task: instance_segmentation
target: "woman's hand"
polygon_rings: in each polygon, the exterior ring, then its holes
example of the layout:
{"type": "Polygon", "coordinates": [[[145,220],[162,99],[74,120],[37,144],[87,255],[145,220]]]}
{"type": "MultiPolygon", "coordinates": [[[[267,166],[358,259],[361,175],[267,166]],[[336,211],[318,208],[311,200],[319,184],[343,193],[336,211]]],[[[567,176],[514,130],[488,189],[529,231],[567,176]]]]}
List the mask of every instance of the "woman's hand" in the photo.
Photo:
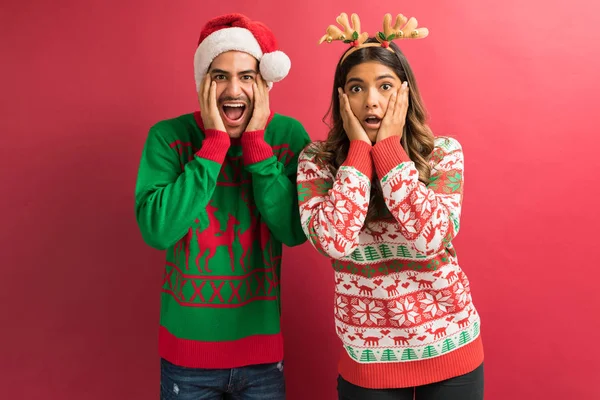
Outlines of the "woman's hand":
{"type": "Polygon", "coordinates": [[[350,141],[355,140],[360,140],[364,141],[370,145],[372,144],[367,135],[359,120],[353,113],[350,107],[349,101],[347,96],[340,87],[338,89],[339,98],[340,104],[340,112],[343,122],[343,126],[346,133],[350,141]]]}
{"type": "Polygon", "coordinates": [[[406,81],[404,82],[398,91],[392,94],[388,103],[388,106],[380,127],[378,131],[376,141],[379,142],[389,137],[394,136],[402,137],[409,103],[409,89],[406,81]]]}

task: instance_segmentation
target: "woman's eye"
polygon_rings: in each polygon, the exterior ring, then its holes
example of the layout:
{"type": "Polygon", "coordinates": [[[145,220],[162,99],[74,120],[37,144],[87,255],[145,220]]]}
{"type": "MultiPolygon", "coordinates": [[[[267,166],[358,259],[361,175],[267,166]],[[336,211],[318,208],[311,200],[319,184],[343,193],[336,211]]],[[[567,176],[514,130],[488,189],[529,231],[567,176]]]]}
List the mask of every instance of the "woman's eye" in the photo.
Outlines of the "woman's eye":
{"type": "Polygon", "coordinates": [[[391,89],[392,87],[392,85],[390,84],[384,84],[380,87],[382,87],[382,89],[386,91],[391,89]]]}
{"type": "Polygon", "coordinates": [[[361,88],[358,86],[355,86],[351,87],[350,91],[354,93],[357,93],[361,91],[361,88]]]}

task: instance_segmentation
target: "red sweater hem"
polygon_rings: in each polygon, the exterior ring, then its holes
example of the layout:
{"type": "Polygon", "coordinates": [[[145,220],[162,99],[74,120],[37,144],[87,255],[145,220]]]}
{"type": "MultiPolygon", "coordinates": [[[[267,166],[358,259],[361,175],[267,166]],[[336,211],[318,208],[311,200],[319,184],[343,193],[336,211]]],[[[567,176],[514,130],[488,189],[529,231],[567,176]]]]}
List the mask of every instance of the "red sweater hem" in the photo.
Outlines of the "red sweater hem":
{"type": "Polygon", "coordinates": [[[400,142],[400,138],[397,136],[391,136],[378,143],[373,146],[373,158],[377,174],[380,179],[382,178],[394,168],[402,163],[412,161],[406,153],[400,142]]]}
{"type": "MultiPolygon", "coordinates": [[[[264,139],[265,129],[254,131],[247,131],[243,133],[241,137],[242,153],[244,165],[251,165],[265,160],[274,155],[272,147],[264,139]]],[[[271,112],[268,118],[267,125],[268,126],[274,116],[274,112],[271,112]]]]}
{"type": "Polygon", "coordinates": [[[353,167],[371,179],[373,171],[373,162],[371,156],[372,146],[369,144],[361,140],[351,140],[348,154],[346,159],[342,166],[349,166],[353,167]]]}
{"type": "Polygon", "coordinates": [[[264,140],[264,130],[260,130],[258,131],[244,132],[241,138],[243,161],[245,165],[251,165],[265,160],[274,155],[272,147],[264,140]]]}
{"type": "Polygon", "coordinates": [[[340,375],[347,381],[357,386],[372,389],[384,389],[413,387],[438,382],[472,372],[483,363],[484,356],[481,335],[472,342],[445,355],[424,360],[416,361],[389,363],[378,363],[362,364],[355,361],[343,350],[338,366],[340,375]]]}
{"type": "Polygon", "coordinates": [[[230,146],[230,138],[226,132],[215,130],[206,130],[205,133],[206,136],[202,143],[200,150],[196,151],[196,156],[214,161],[220,164],[224,162],[225,157],[230,146]]]}
{"type": "Polygon", "coordinates": [[[283,360],[283,339],[281,333],[270,335],[256,335],[234,341],[212,342],[206,342],[177,338],[162,325],[159,330],[159,352],[160,356],[173,364],[184,367],[193,368],[223,369],[236,368],[246,366],[279,362],[283,360]]]}

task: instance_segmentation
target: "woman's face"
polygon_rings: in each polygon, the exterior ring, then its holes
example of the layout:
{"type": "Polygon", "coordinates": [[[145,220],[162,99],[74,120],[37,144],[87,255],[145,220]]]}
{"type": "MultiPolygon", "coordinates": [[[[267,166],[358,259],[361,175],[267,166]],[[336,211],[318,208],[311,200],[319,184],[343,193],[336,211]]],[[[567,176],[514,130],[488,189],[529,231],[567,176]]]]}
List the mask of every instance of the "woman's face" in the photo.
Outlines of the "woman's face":
{"type": "Polygon", "coordinates": [[[351,109],[354,114],[360,122],[372,143],[376,140],[377,133],[385,114],[390,96],[401,87],[401,81],[393,70],[386,66],[375,61],[371,61],[356,65],[349,72],[347,76],[344,91],[348,97],[351,109]]]}

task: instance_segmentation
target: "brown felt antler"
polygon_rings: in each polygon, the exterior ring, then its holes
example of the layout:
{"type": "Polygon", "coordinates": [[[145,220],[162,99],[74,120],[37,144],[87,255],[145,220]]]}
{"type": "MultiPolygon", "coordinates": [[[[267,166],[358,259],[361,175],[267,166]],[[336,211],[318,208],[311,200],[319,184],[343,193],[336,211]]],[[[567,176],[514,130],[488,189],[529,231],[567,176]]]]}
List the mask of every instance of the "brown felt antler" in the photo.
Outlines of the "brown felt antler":
{"type": "Polygon", "coordinates": [[[340,41],[351,44],[351,48],[347,50],[340,62],[342,62],[351,54],[355,51],[361,48],[378,46],[383,47],[393,52],[393,49],[389,47],[389,43],[393,40],[400,39],[421,39],[427,37],[429,33],[428,28],[422,27],[419,28],[416,18],[412,17],[408,19],[401,14],[397,15],[393,26],[392,23],[392,17],[389,13],[384,16],[383,25],[383,31],[377,33],[376,38],[378,42],[365,43],[369,38],[368,32],[361,32],[360,20],[357,14],[351,14],[352,26],[346,13],[341,13],[336,19],[337,22],[344,30],[334,25],[330,25],[326,30],[326,34],[319,39],[319,44],[325,42],[330,43],[334,41],[340,41]]]}
{"type": "Polygon", "coordinates": [[[369,37],[368,32],[360,32],[360,20],[357,14],[351,14],[352,23],[352,27],[346,13],[341,13],[336,19],[337,23],[345,29],[343,31],[335,25],[331,25],[327,28],[326,33],[320,40],[319,45],[325,41],[329,43],[333,41],[340,40],[346,43],[350,43],[355,47],[362,45],[369,37]]]}
{"type": "Polygon", "coordinates": [[[393,27],[391,24],[392,18],[391,14],[387,14],[384,16],[383,27],[383,32],[378,32],[376,37],[383,47],[388,47],[390,41],[397,39],[419,39],[427,37],[429,33],[428,28],[423,27],[419,28],[416,18],[412,17],[408,19],[402,14],[397,15],[393,27]]]}

